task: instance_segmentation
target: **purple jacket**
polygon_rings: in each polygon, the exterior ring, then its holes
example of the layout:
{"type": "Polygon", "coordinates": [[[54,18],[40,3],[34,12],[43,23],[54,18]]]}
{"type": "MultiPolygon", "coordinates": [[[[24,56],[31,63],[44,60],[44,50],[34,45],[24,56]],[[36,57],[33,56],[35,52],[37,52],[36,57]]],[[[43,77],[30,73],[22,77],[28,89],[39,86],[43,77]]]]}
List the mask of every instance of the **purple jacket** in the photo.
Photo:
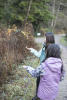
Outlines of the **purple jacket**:
{"type": "Polygon", "coordinates": [[[38,95],[38,97],[42,100],[54,100],[56,97],[58,92],[58,88],[61,75],[61,67],[62,63],[61,59],[57,58],[49,57],[51,58],[49,58],[43,63],[42,64],[43,69],[45,70],[45,74],[44,75],[40,77],[40,82],[37,95],[38,95]]]}

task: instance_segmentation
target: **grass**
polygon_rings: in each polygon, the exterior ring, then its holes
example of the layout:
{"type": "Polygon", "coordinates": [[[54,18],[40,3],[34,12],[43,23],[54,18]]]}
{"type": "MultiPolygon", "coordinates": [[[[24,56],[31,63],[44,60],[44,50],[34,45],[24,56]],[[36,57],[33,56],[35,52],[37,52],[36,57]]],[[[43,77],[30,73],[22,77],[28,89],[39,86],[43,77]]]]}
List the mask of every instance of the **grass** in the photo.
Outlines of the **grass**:
{"type": "Polygon", "coordinates": [[[64,46],[67,46],[67,37],[63,36],[60,41],[64,46]]]}
{"type": "MultiPolygon", "coordinates": [[[[32,76],[28,74],[25,69],[22,68],[22,65],[27,65],[31,66],[35,68],[39,65],[39,59],[33,56],[30,56],[29,58],[29,55],[26,59],[25,61],[24,59],[24,62],[16,67],[17,68],[12,67],[14,68],[13,73],[14,73],[11,77],[10,75],[10,79],[7,83],[6,81],[6,85],[5,83],[0,89],[1,94],[0,95],[0,100],[32,100],[32,98],[35,94],[36,86],[36,79],[31,77],[32,76]],[[2,88],[3,91],[1,91],[2,88]]],[[[65,37],[62,37],[61,42],[63,45],[67,46],[67,41],[65,41],[65,37]]],[[[39,47],[41,47],[41,44],[39,44],[39,47]]]]}
{"type": "Polygon", "coordinates": [[[39,65],[39,59],[33,56],[29,57],[28,56],[26,60],[24,60],[24,61],[21,65],[17,66],[15,70],[14,68],[13,74],[14,73],[11,77],[10,75],[10,80],[5,84],[3,86],[4,89],[1,95],[1,100],[3,100],[2,95],[5,99],[6,100],[32,100],[32,98],[35,94],[36,86],[36,79],[31,77],[32,76],[28,74],[25,69],[22,68],[22,65],[30,65],[35,68],[39,65]]]}
{"type": "MultiPolygon", "coordinates": [[[[10,75],[10,79],[4,84],[0,87],[0,100],[32,100],[32,97],[34,97],[36,90],[35,92],[36,88],[36,79],[31,77],[32,76],[28,74],[30,73],[26,73],[28,72],[23,68],[22,69],[22,65],[27,65],[31,66],[35,68],[40,64],[39,59],[34,56],[30,56],[29,58],[29,56],[23,61],[24,62],[17,66],[15,65],[12,66],[12,74],[10,75]]],[[[39,47],[41,47],[41,44],[38,44],[39,47]]]]}

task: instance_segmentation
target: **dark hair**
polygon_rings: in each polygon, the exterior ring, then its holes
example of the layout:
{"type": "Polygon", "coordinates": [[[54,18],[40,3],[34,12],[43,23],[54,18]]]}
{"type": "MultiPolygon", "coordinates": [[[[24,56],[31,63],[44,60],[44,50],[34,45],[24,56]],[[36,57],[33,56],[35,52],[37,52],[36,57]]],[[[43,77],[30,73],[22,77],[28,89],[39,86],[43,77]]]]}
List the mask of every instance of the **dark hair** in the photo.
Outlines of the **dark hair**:
{"type": "Polygon", "coordinates": [[[61,58],[60,55],[61,55],[60,48],[57,44],[51,44],[47,47],[46,54],[46,58],[53,57],[57,58],[61,58]]]}
{"type": "Polygon", "coordinates": [[[50,43],[51,44],[55,43],[55,41],[54,34],[51,32],[47,33],[46,33],[45,37],[46,35],[46,49],[50,43]]]}
{"type": "Polygon", "coordinates": [[[45,32],[45,37],[46,35],[55,34],[51,32],[47,32],[46,34],[45,32]]]}
{"type": "Polygon", "coordinates": [[[55,43],[54,35],[52,34],[46,34],[46,43],[55,43]]]}
{"type": "MultiPolygon", "coordinates": [[[[51,44],[47,47],[46,54],[46,59],[50,57],[59,58],[62,60],[61,58],[61,54],[60,47],[56,44],[51,44]]],[[[63,66],[63,62],[61,68],[61,72],[62,74],[64,70],[63,66]]]]}

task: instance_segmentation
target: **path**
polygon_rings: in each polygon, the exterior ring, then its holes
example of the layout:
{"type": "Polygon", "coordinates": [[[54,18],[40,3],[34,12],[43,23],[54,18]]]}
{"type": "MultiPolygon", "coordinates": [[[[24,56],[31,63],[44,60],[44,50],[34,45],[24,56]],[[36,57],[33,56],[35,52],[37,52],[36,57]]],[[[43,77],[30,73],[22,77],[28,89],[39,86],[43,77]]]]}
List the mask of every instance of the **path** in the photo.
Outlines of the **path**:
{"type": "MultiPolygon", "coordinates": [[[[56,100],[67,100],[67,47],[66,47],[62,45],[61,46],[60,40],[62,36],[63,35],[55,35],[55,39],[56,43],[60,45],[62,52],[62,57],[65,69],[66,73],[65,76],[64,81],[60,82],[60,84],[59,87],[60,85],[59,91],[58,98],[57,96],[56,100]]],[[[38,43],[43,43],[44,42],[44,38],[38,38],[34,40],[38,43]]]]}

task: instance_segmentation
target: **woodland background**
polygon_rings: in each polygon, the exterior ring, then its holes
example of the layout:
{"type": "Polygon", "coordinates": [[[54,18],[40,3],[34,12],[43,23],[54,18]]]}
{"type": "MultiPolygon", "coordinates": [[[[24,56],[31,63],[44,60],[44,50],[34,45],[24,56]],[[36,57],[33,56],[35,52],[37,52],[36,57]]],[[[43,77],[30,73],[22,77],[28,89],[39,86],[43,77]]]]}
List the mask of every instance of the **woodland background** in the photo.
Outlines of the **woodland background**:
{"type": "Polygon", "coordinates": [[[35,86],[36,80],[32,78],[31,77],[26,71],[24,71],[21,65],[27,64],[25,65],[31,65],[35,67],[38,66],[39,62],[39,59],[38,59],[31,54],[26,48],[26,46],[28,47],[32,47],[38,50],[42,47],[42,44],[36,44],[34,38],[37,37],[37,33],[41,33],[41,38],[47,32],[52,32],[55,34],[60,34],[58,33],[65,34],[65,36],[62,40],[62,42],[66,44],[67,47],[67,0],[0,0],[0,100],[31,100],[35,93],[35,86]]]}

